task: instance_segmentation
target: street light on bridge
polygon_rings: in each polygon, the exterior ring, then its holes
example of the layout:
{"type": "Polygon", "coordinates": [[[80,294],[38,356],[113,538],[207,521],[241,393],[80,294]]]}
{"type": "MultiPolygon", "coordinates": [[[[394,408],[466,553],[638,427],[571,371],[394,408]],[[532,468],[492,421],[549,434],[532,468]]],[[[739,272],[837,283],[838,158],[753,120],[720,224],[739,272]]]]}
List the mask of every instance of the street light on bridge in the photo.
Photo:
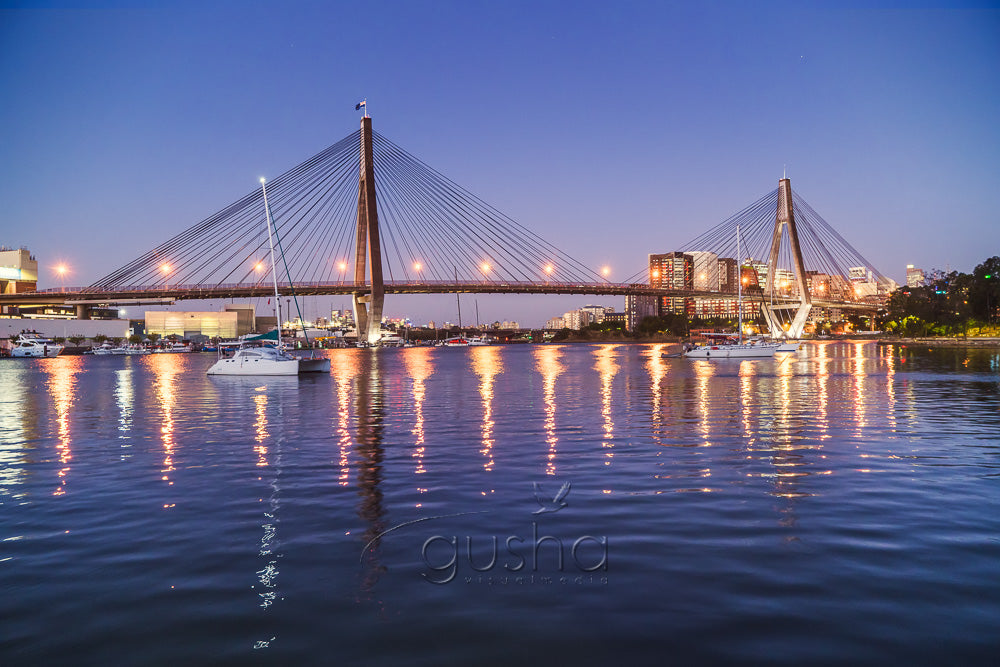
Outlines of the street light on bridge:
{"type": "Polygon", "coordinates": [[[422,265],[419,261],[415,261],[413,265],[414,270],[417,272],[417,277],[419,283],[420,280],[420,273],[423,267],[422,265]]]}
{"type": "Polygon", "coordinates": [[[62,291],[65,292],[65,274],[67,273],[68,269],[65,264],[60,264],[55,267],[55,271],[59,276],[62,291]]]}
{"type": "Polygon", "coordinates": [[[169,288],[169,282],[168,278],[170,271],[171,273],[172,268],[170,264],[165,262],[159,267],[164,275],[164,279],[165,283],[164,284],[165,288],[169,288]]]}
{"type": "Polygon", "coordinates": [[[606,266],[605,266],[601,269],[601,274],[606,280],[610,274],[610,267],[606,266]]]}
{"type": "Polygon", "coordinates": [[[346,261],[341,261],[337,264],[340,271],[340,282],[343,283],[344,281],[345,275],[348,265],[346,261]]]}

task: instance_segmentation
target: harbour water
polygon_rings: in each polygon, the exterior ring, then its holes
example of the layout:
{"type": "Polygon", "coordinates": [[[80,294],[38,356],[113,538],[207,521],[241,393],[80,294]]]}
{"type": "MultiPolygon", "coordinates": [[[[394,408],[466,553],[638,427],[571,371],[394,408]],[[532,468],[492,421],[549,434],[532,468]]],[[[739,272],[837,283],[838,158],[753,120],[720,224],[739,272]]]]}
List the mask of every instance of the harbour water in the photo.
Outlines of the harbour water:
{"type": "Polygon", "coordinates": [[[761,360],[664,359],[659,345],[541,345],[455,349],[331,350],[331,374],[297,378],[207,378],[210,354],[4,360],[0,365],[0,657],[1,664],[511,664],[514,660],[551,664],[840,663],[964,664],[996,660],[1000,636],[1000,351],[830,343],[806,343],[797,355],[761,360]]]}

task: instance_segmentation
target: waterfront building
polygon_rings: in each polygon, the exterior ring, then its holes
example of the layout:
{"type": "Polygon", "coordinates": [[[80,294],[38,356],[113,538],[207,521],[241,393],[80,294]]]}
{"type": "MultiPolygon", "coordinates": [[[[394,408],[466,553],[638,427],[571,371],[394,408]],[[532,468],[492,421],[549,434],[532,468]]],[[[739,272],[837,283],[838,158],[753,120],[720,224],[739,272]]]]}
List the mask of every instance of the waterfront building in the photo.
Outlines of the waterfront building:
{"type": "Polygon", "coordinates": [[[645,296],[627,295],[625,305],[625,317],[626,329],[633,332],[645,317],[654,317],[658,316],[658,299],[653,296],[645,296]]]}
{"type": "Polygon", "coordinates": [[[910,263],[906,268],[906,283],[908,287],[914,288],[924,286],[926,279],[923,269],[916,268],[910,263]]]}
{"type": "Polygon", "coordinates": [[[591,321],[595,323],[600,323],[604,320],[606,313],[614,312],[614,308],[596,305],[588,305],[581,308],[580,311],[589,313],[591,317],[591,321]]]}
{"type": "Polygon", "coordinates": [[[852,283],[863,282],[871,282],[871,275],[867,267],[862,266],[860,267],[850,267],[848,270],[848,277],[852,283]]]}
{"type": "Polygon", "coordinates": [[[547,320],[545,326],[545,330],[558,330],[566,327],[564,317],[555,317],[547,320]]]}
{"type": "Polygon", "coordinates": [[[736,259],[730,258],[718,258],[718,274],[719,278],[718,291],[725,293],[736,294],[738,291],[738,282],[739,278],[738,265],[736,259]]]}
{"type": "Polygon", "coordinates": [[[590,312],[582,310],[576,310],[567,312],[563,315],[564,327],[574,330],[579,330],[586,326],[592,322],[592,315],[590,312]]]}
{"type": "MultiPolygon", "coordinates": [[[[710,298],[697,297],[692,300],[692,316],[706,319],[710,318],[737,319],[739,315],[740,301],[734,297],[719,297],[710,298]]],[[[742,303],[743,319],[748,320],[753,318],[760,314],[760,307],[759,300],[744,299],[742,303]]]]}
{"type": "MultiPolygon", "coordinates": [[[[624,328],[628,329],[628,314],[625,312],[606,312],[602,322],[610,324],[619,324],[624,328]]],[[[655,304],[655,298],[654,301],[654,306],[655,304]]]]}
{"type": "Polygon", "coordinates": [[[720,280],[719,269],[719,258],[716,253],[704,251],[692,251],[687,253],[692,259],[692,284],[694,289],[701,291],[719,291],[720,280]]]}
{"type": "MultiPolygon", "coordinates": [[[[651,287],[662,287],[680,289],[694,289],[694,260],[690,254],[679,252],[660,254],[649,254],[649,278],[651,287]]],[[[668,313],[687,314],[691,305],[690,298],[665,296],[660,299],[658,309],[660,315],[668,313]]]]}
{"type": "Polygon", "coordinates": [[[250,332],[259,324],[258,320],[269,319],[273,322],[274,318],[255,318],[253,306],[233,305],[220,312],[206,311],[146,311],[146,334],[159,334],[163,337],[174,335],[185,339],[200,335],[215,338],[232,339],[250,332]]]}
{"type": "Polygon", "coordinates": [[[13,294],[36,291],[38,279],[38,263],[35,257],[24,247],[17,249],[0,246],[0,294],[13,294]]]}

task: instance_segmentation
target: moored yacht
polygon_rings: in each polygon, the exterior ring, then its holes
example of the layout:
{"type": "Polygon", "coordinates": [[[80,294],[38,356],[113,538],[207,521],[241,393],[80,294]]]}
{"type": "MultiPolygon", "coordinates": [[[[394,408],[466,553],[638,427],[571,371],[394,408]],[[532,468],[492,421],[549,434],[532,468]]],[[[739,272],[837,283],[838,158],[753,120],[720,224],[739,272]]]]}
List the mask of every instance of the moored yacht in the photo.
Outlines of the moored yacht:
{"type": "Polygon", "coordinates": [[[252,346],[236,343],[239,346],[231,357],[226,354],[226,344],[220,344],[220,357],[207,371],[207,375],[222,375],[255,376],[298,375],[300,361],[278,347],[272,346],[252,346]]]}
{"type": "Polygon", "coordinates": [[[63,351],[64,347],[48,338],[43,337],[36,332],[23,332],[14,341],[11,350],[11,357],[32,358],[53,357],[57,356],[63,351]]]}

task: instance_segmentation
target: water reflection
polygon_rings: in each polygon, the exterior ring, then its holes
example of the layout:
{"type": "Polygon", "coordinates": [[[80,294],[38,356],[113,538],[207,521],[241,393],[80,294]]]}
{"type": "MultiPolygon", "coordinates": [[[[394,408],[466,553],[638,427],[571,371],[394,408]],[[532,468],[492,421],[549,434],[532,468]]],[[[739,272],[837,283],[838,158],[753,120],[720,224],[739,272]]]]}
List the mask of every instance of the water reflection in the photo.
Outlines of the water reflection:
{"type": "Polygon", "coordinates": [[[867,424],[865,401],[866,378],[864,348],[867,343],[857,342],[851,345],[851,355],[853,382],[853,399],[855,419],[855,437],[861,437],[867,424]]]}
{"type": "Polygon", "coordinates": [[[555,424],[556,402],[556,394],[555,390],[556,378],[566,369],[559,361],[562,354],[561,346],[544,345],[536,347],[533,351],[538,372],[543,376],[543,399],[545,414],[544,426],[546,443],[548,448],[545,470],[546,475],[554,475],[556,471],[556,446],[558,442],[555,424]]]}
{"type": "MultiPolygon", "coordinates": [[[[25,475],[24,465],[28,462],[27,453],[27,442],[35,438],[33,429],[25,429],[27,418],[37,419],[38,410],[33,404],[36,398],[35,392],[28,391],[25,380],[25,371],[21,368],[6,368],[3,378],[3,390],[0,396],[0,494],[13,493],[13,488],[23,483],[25,475]]],[[[17,497],[22,494],[13,494],[17,497]]]]}
{"type": "Polygon", "coordinates": [[[131,446],[130,435],[133,425],[134,399],[133,369],[129,363],[129,367],[114,371],[116,379],[114,397],[119,413],[118,426],[121,451],[120,458],[123,460],[128,458],[128,450],[131,446]]]}
{"type": "Polygon", "coordinates": [[[817,385],[816,426],[818,440],[825,440],[829,438],[829,421],[828,417],[829,399],[828,387],[830,376],[829,368],[831,361],[829,353],[830,343],[820,343],[812,347],[815,351],[815,373],[817,385]]]}
{"type": "Polygon", "coordinates": [[[700,360],[694,360],[693,365],[696,381],[695,387],[696,391],[695,399],[697,404],[698,416],[698,431],[702,441],[701,446],[711,446],[712,423],[711,416],[711,399],[712,395],[711,382],[712,378],[716,373],[718,361],[700,360]]]}
{"type": "Polygon", "coordinates": [[[338,484],[342,486],[349,486],[350,454],[353,447],[353,440],[350,428],[350,406],[351,384],[358,371],[357,356],[353,354],[344,353],[331,355],[331,375],[335,379],[337,395],[336,428],[339,450],[339,467],[338,484]]]}
{"type": "MultiPolygon", "coordinates": [[[[179,355],[173,354],[159,354],[148,357],[148,364],[155,377],[154,384],[157,401],[161,414],[161,425],[160,429],[163,452],[163,461],[161,471],[161,480],[167,482],[168,486],[173,484],[171,473],[175,470],[174,463],[175,444],[173,411],[175,406],[176,376],[181,369],[182,362],[179,355]]],[[[173,508],[174,504],[164,504],[165,509],[173,508]]]]}
{"type": "Polygon", "coordinates": [[[647,358],[646,366],[649,377],[649,382],[651,397],[651,409],[653,429],[651,434],[657,444],[662,444],[661,438],[663,421],[662,406],[663,391],[662,384],[667,372],[666,365],[663,358],[663,350],[667,348],[665,344],[655,344],[646,352],[647,358]]]}
{"type": "Polygon", "coordinates": [[[747,446],[752,448],[756,439],[756,430],[753,423],[753,418],[756,407],[754,399],[755,395],[753,391],[757,365],[749,360],[742,360],[739,368],[740,388],[742,434],[747,446]]]}
{"type": "Polygon", "coordinates": [[[271,492],[268,499],[268,508],[263,512],[264,519],[261,525],[262,533],[257,556],[262,559],[263,568],[255,573],[261,588],[257,594],[260,599],[259,607],[268,609],[277,599],[276,580],[279,573],[277,566],[277,556],[274,549],[277,531],[277,511],[280,505],[280,488],[279,484],[280,466],[280,453],[275,451],[276,465],[271,465],[267,443],[270,436],[268,429],[268,403],[267,384],[255,388],[253,398],[255,418],[254,427],[254,436],[256,459],[256,466],[260,468],[273,468],[269,485],[271,492]]]}
{"type": "MultiPolygon", "coordinates": [[[[257,454],[257,467],[265,467],[268,465],[267,458],[267,449],[265,441],[268,436],[267,429],[267,403],[268,399],[266,393],[259,393],[254,396],[255,410],[255,421],[254,425],[255,437],[255,450],[257,454]]],[[[257,391],[266,390],[266,387],[260,387],[257,391]]]]}
{"type": "Polygon", "coordinates": [[[47,386],[54,403],[56,413],[57,435],[56,449],[60,465],[58,485],[52,493],[56,496],[65,495],[72,456],[72,445],[70,429],[70,411],[76,399],[76,374],[82,370],[82,357],[68,356],[43,361],[41,365],[48,376],[47,386]]]}
{"type": "Polygon", "coordinates": [[[888,403],[886,411],[886,415],[888,419],[890,431],[895,435],[897,428],[895,378],[896,373],[895,362],[895,358],[892,346],[880,346],[879,350],[884,362],[886,370],[886,388],[888,403]]]}
{"type": "MultiPolygon", "coordinates": [[[[413,407],[415,422],[411,432],[414,436],[414,450],[412,455],[416,460],[415,474],[422,474],[426,472],[424,461],[426,451],[425,440],[424,413],[425,381],[434,371],[434,365],[432,359],[433,352],[431,348],[422,347],[408,349],[403,355],[404,363],[412,382],[413,407]]],[[[425,492],[427,488],[419,488],[418,492],[425,492]]]]}
{"type": "Polygon", "coordinates": [[[483,464],[485,471],[491,471],[494,465],[493,452],[494,441],[493,436],[494,423],[493,416],[493,402],[494,398],[493,385],[495,376],[503,371],[503,366],[500,359],[501,351],[499,347],[488,346],[471,348],[472,364],[473,370],[479,377],[480,382],[479,389],[483,410],[481,430],[482,453],[486,460],[483,464]]]}
{"type": "Polygon", "coordinates": [[[613,455],[614,423],[612,409],[612,385],[614,377],[620,368],[616,361],[616,345],[602,345],[594,350],[595,362],[594,367],[600,375],[601,383],[601,411],[603,422],[603,430],[602,447],[607,450],[605,454],[605,465],[610,465],[613,455]]]}
{"type": "Polygon", "coordinates": [[[384,454],[382,447],[385,415],[384,389],[381,376],[380,357],[377,350],[357,351],[356,358],[367,357],[367,368],[362,369],[356,377],[355,413],[357,422],[357,435],[356,450],[359,456],[357,479],[359,496],[358,515],[366,524],[366,529],[361,538],[362,545],[372,545],[363,552],[364,567],[360,584],[360,594],[370,597],[376,583],[386,568],[380,561],[380,539],[376,539],[386,528],[383,493],[380,487],[384,454]]]}

